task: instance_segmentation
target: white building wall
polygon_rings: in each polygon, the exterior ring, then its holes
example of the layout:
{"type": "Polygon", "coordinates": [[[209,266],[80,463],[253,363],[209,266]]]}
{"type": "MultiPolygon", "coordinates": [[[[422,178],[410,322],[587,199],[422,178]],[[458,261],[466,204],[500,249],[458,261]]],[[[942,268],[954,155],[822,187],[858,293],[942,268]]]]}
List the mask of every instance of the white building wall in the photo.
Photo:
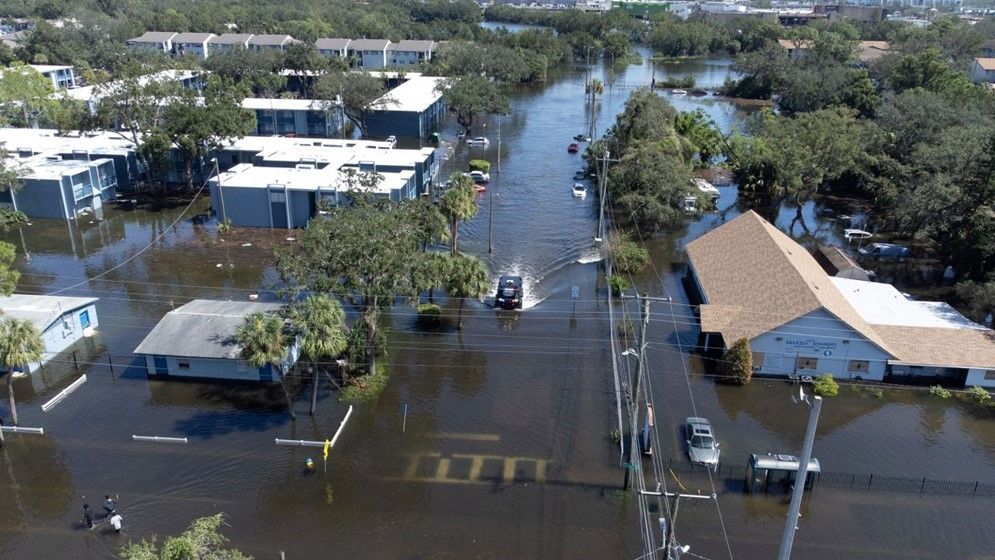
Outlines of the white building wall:
{"type": "Polygon", "coordinates": [[[965,382],[965,386],[968,387],[976,386],[988,388],[995,388],[995,370],[975,369],[970,369],[965,382]]]}
{"type": "MultiPolygon", "coordinates": [[[[829,313],[820,309],[754,338],[751,342],[751,348],[754,353],[763,353],[763,365],[754,364],[756,373],[770,375],[785,375],[793,374],[814,376],[829,373],[837,378],[848,379],[859,377],[864,380],[883,380],[889,355],[867,340],[863,336],[829,313]],[[850,363],[857,361],[867,361],[867,371],[850,372],[850,363]],[[814,367],[801,369],[797,367],[799,357],[815,360],[814,367]]],[[[728,346],[736,341],[725,341],[728,346]]]]}

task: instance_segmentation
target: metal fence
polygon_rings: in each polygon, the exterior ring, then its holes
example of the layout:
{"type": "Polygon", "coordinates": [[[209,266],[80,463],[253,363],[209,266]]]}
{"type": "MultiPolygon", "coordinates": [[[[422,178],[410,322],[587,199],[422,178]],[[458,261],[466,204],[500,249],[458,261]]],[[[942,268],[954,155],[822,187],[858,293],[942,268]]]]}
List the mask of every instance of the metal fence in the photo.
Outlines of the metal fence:
{"type": "MultiPolygon", "coordinates": [[[[978,497],[995,497],[995,482],[976,480],[957,481],[934,479],[926,477],[910,477],[878,475],[873,473],[828,472],[822,471],[815,486],[816,490],[821,487],[875,491],[911,493],[922,495],[948,495],[978,497]]],[[[721,463],[717,469],[711,470],[702,465],[693,464],[683,460],[671,458],[666,465],[675,480],[684,485],[690,486],[707,479],[710,471],[713,481],[722,483],[727,491],[744,491],[748,465],[721,463]]]]}

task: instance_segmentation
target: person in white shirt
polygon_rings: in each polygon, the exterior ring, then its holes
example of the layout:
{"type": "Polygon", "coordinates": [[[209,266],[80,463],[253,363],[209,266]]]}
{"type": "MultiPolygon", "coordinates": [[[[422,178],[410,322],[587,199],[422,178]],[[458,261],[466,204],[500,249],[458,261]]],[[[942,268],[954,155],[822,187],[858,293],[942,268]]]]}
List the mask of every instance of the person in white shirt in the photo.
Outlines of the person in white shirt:
{"type": "Polygon", "coordinates": [[[116,533],[120,533],[122,526],[122,518],[120,514],[116,513],[110,518],[110,523],[116,533]]]}

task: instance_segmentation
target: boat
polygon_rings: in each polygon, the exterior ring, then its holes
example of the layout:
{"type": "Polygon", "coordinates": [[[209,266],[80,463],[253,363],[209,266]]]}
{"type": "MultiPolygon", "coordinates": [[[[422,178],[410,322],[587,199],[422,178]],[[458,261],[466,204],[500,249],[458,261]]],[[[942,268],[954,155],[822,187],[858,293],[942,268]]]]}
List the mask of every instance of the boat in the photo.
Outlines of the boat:
{"type": "Polygon", "coordinates": [[[874,235],[869,232],[863,230],[857,229],[844,229],[844,238],[848,241],[868,239],[874,235]]]}
{"type": "Polygon", "coordinates": [[[466,140],[466,144],[472,146],[487,147],[489,144],[489,139],[485,137],[479,136],[481,137],[477,137],[471,138],[466,140]]]}
{"type": "Polygon", "coordinates": [[[671,94],[677,96],[685,96],[689,93],[685,90],[681,89],[673,89],[672,91],[671,89],[671,94]]]}
{"type": "Polygon", "coordinates": [[[586,189],[584,185],[576,182],[572,188],[572,193],[575,198],[586,198],[586,189]]]}
{"type": "Polygon", "coordinates": [[[578,153],[580,149],[579,143],[570,143],[567,149],[568,153],[578,153]]]}

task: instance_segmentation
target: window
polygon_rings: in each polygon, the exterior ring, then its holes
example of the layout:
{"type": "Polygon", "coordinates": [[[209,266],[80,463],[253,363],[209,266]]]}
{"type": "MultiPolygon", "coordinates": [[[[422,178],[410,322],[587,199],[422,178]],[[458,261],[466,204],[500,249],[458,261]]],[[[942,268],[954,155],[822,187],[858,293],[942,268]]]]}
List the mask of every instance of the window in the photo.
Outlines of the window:
{"type": "Polygon", "coordinates": [[[796,360],[796,369],[814,370],[818,369],[818,358],[798,357],[796,360]]]}
{"type": "Polygon", "coordinates": [[[79,322],[83,328],[88,328],[90,325],[90,321],[89,314],[88,310],[79,313],[79,322]]]}
{"type": "Polygon", "coordinates": [[[181,369],[190,369],[190,363],[187,361],[179,361],[177,366],[181,369]]]}
{"type": "Polygon", "coordinates": [[[984,379],[987,380],[995,380],[995,370],[986,370],[984,375],[984,379]]]}
{"type": "Polygon", "coordinates": [[[762,352],[757,352],[753,351],[752,354],[753,369],[756,371],[760,370],[764,366],[765,354],[762,352]]]}
{"type": "Polygon", "coordinates": [[[853,373],[867,373],[869,370],[869,361],[865,360],[850,360],[848,363],[848,372],[853,373]]]}

